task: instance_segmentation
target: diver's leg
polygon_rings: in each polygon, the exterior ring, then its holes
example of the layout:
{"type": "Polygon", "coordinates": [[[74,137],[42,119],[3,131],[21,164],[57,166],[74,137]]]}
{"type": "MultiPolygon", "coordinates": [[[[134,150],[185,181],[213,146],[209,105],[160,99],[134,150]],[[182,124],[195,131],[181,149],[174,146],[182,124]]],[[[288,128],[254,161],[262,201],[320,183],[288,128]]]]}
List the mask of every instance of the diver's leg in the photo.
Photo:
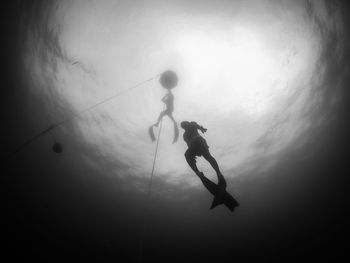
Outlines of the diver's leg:
{"type": "Polygon", "coordinates": [[[174,130],[174,136],[173,143],[177,142],[179,135],[179,131],[177,125],[177,123],[174,118],[172,114],[172,112],[168,112],[167,114],[172,121],[173,122],[174,130]]]}
{"type": "Polygon", "coordinates": [[[199,176],[201,173],[198,169],[196,163],[196,159],[195,159],[196,157],[194,153],[189,149],[185,151],[185,157],[187,162],[191,168],[196,174],[197,175],[199,176]]]}
{"type": "Polygon", "coordinates": [[[201,171],[198,175],[198,176],[207,190],[213,195],[215,196],[217,194],[218,190],[218,185],[216,184],[206,177],[204,175],[201,171]]]}
{"type": "Polygon", "coordinates": [[[211,155],[209,151],[205,151],[207,152],[203,153],[203,157],[207,160],[219,176],[220,174],[221,176],[221,172],[220,170],[217,162],[213,156],[211,155]]]}
{"type": "Polygon", "coordinates": [[[216,172],[218,177],[218,183],[226,187],[226,181],[223,176],[220,170],[217,162],[214,157],[210,154],[209,150],[208,150],[203,153],[203,157],[207,160],[216,172]]]}
{"type": "Polygon", "coordinates": [[[158,127],[159,124],[164,115],[166,115],[166,111],[162,111],[159,116],[157,122],[153,125],[157,127],[158,127]]]}
{"type": "Polygon", "coordinates": [[[172,120],[175,125],[176,123],[176,122],[172,114],[172,112],[171,112],[167,114],[171,120],[172,120]]]}
{"type": "Polygon", "coordinates": [[[205,177],[203,173],[199,171],[196,165],[195,155],[192,153],[190,149],[188,149],[185,153],[186,160],[189,165],[196,174],[199,177],[203,184],[211,194],[215,195],[217,192],[217,185],[206,177],[205,177]]]}

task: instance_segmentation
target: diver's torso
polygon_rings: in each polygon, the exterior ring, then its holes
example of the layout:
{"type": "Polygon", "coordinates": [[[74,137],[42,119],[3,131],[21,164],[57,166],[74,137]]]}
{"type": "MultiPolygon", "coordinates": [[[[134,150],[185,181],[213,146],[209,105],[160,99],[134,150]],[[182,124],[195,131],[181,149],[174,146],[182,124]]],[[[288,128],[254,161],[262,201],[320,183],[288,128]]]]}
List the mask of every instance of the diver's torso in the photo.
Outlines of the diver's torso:
{"type": "Polygon", "coordinates": [[[200,137],[200,136],[196,127],[191,127],[191,126],[187,128],[184,133],[183,136],[184,141],[186,142],[188,146],[190,146],[192,142],[193,142],[195,138],[200,137]]]}

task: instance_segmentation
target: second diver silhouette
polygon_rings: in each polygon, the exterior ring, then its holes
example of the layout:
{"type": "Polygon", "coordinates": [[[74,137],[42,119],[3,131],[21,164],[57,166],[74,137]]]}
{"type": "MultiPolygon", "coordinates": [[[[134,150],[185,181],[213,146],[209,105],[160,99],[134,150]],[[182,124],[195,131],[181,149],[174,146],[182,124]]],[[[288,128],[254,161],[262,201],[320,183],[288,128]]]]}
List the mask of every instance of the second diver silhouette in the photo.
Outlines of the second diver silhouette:
{"type": "Polygon", "coordinates": [[[177,124],[173,116],[174,106],[174,96],[172,93],[171,89],[175,87],[177,84],[177,78],[176,74],[172,71],[171,72],[170,70],[163,73],[160,78],[160,83],[162,84],[163,88],[167,89],[167,93],[162,99],[162,101],[165,105],[165,110],[162,111],[159,116],[156,123],[150,126],[149,129],[149,134],[151,138],[152,141],[155,141],[154,130],[153,132],[153,127],[157,127],[164,116],[168,116],[172,121],[174,126],[174,136],[173,143],[177,142],[178,138],[179,131],[178,130],[177,124]]]}
{"type": "Polygon", "coordinates": [[[227,206],[233,213],[235,207],[239,206],[238,202],[226,191],[226,181],[220,170],[218,165],[214,157],[210,154],[208,145],[206,141],[198,132],[199,129],[203,134],[208,130],[203,127],[199,125],[195,122],[181,121],[181,126],[185,131],[183,137],[184,141],[188,144],[188,148],[185,153],[185,157],[187,162],[192,169],[200,179],[209,192],[214,196],[214,198],[210,209],[214,208],[218,205],[223,204],[227,206]],[[198,157],[203,156],[207,160],[216,172],[218,179],[218,184],[216,184],[204,176],[202,172],[198,170],[196,163],[196,159],[197,155],[198,157]]]}

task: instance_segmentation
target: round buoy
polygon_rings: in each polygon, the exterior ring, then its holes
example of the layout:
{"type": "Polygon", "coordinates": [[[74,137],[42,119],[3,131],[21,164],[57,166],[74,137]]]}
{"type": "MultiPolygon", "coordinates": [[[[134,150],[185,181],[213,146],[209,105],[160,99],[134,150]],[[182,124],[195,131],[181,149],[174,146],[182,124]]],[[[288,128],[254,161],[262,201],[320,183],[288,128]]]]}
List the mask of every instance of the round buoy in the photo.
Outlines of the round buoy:
{"type": "Polygon", "coordinates": [[[170,70],[168,70],[161,74],[160,78],[160,82],[163,87],[164,88],[168,89],[172,89],[176,86],[178,82],[178,78],[175,72],[170,70]]]}
{"type": "Polygon", "coordinates": [[[53,144],[52,149],[55,153],[61,153],[63,151],[63,147],[61,143],[56,142],[56,143],[53,144]]]}

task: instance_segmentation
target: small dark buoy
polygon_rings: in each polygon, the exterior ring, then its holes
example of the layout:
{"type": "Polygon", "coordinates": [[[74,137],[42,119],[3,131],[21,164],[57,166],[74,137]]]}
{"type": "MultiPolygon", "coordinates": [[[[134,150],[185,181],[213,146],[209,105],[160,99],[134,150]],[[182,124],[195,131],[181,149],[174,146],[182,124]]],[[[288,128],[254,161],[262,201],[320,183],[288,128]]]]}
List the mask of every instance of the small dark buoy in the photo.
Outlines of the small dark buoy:
{"type": "Polygon", "coordinates": [[[63,147],[61,143],[56,142],[56,143],[53,144],[52,149],[55,153],[61,153],[63,151],[63,147]]]}
{"type": "Polygon", "coordinates": [[[163,72],[160,77],[160,82],[163,87],[163,88],[168,89],[172,89],[176,86],[178,82],[178,78],[175,72],[170,70],[166,70],[168,71],[163,72]]]}

